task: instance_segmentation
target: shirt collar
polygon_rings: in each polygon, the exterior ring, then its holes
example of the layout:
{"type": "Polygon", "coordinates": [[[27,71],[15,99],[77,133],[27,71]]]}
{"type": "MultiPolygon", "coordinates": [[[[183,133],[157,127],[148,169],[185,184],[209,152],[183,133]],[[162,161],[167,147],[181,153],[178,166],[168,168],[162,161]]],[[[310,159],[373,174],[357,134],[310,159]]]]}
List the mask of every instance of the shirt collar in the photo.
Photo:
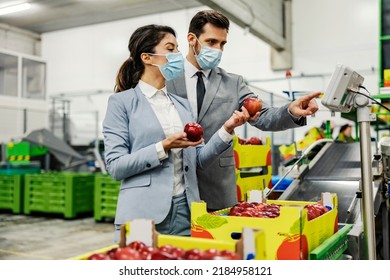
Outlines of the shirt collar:
{"type": "Polygon", "coordinates": [[[198,71],[202,71],[205,77],[208,79],[209,75],[210,75],[211,69],[205,70],[201,69],[201,70],[198,69],[186,59],[185,58],[185,63],[184,67],[185,75],[190,78],[194,77],[198,71]]]}
{"type": "Polygon", "coordinates": [[[167,93],[166,86],[160,89],[157,89],[149,84],[141,80],[139,80],[138,85],[139,86],[141,91],[146,97],[150,99],[151,98],[159,91],[163,92],[165,96],[166,95],[167,97],[167,93]]]}

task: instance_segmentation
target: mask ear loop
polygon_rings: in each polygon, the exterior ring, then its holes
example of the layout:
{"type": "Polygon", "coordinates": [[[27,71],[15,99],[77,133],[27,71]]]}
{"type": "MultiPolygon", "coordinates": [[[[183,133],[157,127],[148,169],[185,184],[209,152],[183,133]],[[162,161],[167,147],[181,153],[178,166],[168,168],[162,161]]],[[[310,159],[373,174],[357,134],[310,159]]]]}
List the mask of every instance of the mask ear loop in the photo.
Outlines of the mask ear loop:
{"type": "MultiPolygon", "coordinates": [[[[198,54],[196,52],[195,47],[197,45],[195,45],[191,47],[193,48],[192,49],[195,56],[198,56],[200,52],[200,50],[198,54]]],[[[195,40],[196,38],[197,43],[199,43],[199,44],[202,48],[202,45],[196,35],[194,33],[195,40]]]]}
{"type": "Polygon", "coordinates": [[[149,53],[145,53],[148,54],[150,56],[165,56],[165,57],[167,61],[164,65],[160,65],[152,63],[149,65],[152,65],[160,68],[161,67],[165,65],[165,64],[169,62],[169,60],[166,56],[165,54],[159,54],[149,53]]]}

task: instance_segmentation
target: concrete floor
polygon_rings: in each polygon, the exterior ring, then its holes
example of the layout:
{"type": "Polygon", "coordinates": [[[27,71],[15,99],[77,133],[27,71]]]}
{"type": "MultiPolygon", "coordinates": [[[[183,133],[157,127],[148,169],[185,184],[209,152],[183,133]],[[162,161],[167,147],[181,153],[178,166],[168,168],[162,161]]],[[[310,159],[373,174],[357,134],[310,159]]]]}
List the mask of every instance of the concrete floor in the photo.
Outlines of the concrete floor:
{"type": "Polygon", "coordinates": [[[32,216],[9,214],[11,213],[0,213],[0,260],[62,260],[70,258],[112,245],[114,245],[114,230],[113,221],[96,222],[93,217],[83,217],[72,219],[64,219],[58,216],[48,216],[38,215],[32,216]]]}

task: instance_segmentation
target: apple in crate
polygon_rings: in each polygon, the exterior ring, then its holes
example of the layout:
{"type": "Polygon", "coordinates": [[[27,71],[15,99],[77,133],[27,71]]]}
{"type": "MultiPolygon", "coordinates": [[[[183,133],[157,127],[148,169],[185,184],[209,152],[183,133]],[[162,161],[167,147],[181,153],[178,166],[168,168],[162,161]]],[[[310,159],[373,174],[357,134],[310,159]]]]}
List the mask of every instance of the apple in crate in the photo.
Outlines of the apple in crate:
{"type": "Polygon", "coordinates": [[[254,137],[249,138],[246,142],[246,144],[253,145],[262,145],[262,140],[258,137],[252,136],[254,137]]]}
{"type": "Polygon", "coordinates": [[[95,253],[91,255],[88,258],[88,260],[111,260],[110,256],[108,254],[100,253],[95,253]]]}
{"type": "Polygon", "coordinates": [[[141,251],[139,250],[145,247],[147,247],[147,246],[144,242],[138,241],[133,241],[126,246],[127,247],[133,249],[137,251],[141,251]]]}
{"type": "Polygon", "coordinates": [[[202,138],[203,134],[203,128],[197,123],[193,122],[191,123],[187,123],[184,128],[184,131],[187,135],[188,140],[195,142],[199,141],[202,138]]]}
{"type": "Polygon", "coordinates": [[[125,248],[117,248],[119,249],[115,251],[114,255],[114,259],[117,260],[138,260],[142,259],[140,254],[137,250],[127,247],[123,247],[125,248]]]}
{"type": "Polygon", "coordinates": [[[260,100],[260,99],[253,97],[249,97],[244,100],[243,106],[247,109],[250,116],[253,116],[262,109],[262,103],[260,100]]]}
{"type": "Polygon", "coordinates": [[[314,219],[320,216],[329,211],[324,205],[318,203],[316,204],[309,204],[304,206],[304,208],[306,208],[308,212],[308,219],[309,221],[314,219]]]}

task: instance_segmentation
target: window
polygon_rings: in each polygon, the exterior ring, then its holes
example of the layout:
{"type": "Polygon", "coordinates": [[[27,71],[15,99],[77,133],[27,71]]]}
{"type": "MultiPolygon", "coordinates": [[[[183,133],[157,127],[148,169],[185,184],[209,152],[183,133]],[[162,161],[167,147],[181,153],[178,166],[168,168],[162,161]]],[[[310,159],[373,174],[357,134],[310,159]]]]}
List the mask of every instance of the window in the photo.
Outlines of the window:
{"type": "Polygon", "coordinates": [[[18,57],[16,56],[0,53],[0,96],[13,96],[17,97],[18,95],[17,84],[18,86],[18,57]]]}

